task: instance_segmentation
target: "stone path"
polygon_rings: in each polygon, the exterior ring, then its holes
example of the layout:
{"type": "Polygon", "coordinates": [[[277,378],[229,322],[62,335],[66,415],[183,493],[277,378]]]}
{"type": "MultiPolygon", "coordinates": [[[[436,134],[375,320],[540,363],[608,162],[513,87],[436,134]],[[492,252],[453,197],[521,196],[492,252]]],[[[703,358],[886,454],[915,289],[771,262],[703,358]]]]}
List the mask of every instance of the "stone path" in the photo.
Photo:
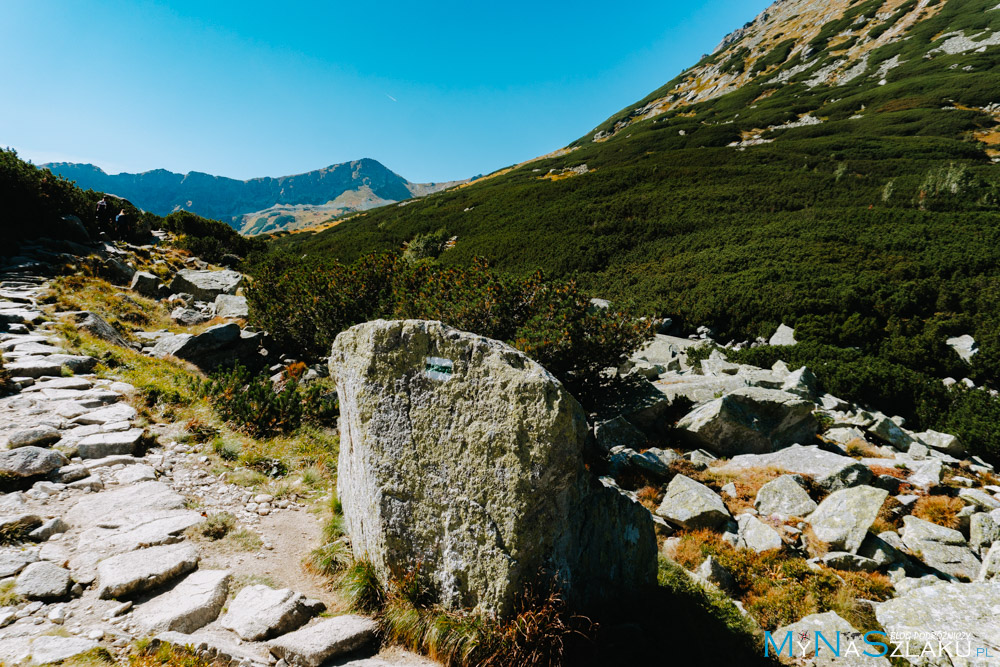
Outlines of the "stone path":
{"type": "Polygon", "coordinates": [[[0,537],[13,531],[30,533],[27,541],[0,546],[0,592],[12,590],[25,601],[0,609],[0,664],[45,663],[63,660],[101,646],[121,657],[140,636],[193,647],[232,665],[346,665],[374,667],[435,664],[417,656],[393,650],[368,658],[378,650],[373,622],[354,615],[319,616],[329,603],[319,583],[301,571],[300,562],[319,531],[318,521],[298,503],[251,492],[211,473],[207,458],[168,437],[180,430],[175,424],[140,426],[137,413],[126,401],[134,387],[89,375],[96,362],[92,358],[65,354],[56,335],[37,304],[45,280],[21,273],[0,278],[0,333],[0,355],[21,391],[0,401],[0,472],[0,537]],[[212,543],[188,540],[184,531],[218,511],[226,511],[263,537],[259,553],[225,553],[212,543]],[[254,583],[275,572],[293,574],[266,578],[302,585],[306,593],[254,583]]]}

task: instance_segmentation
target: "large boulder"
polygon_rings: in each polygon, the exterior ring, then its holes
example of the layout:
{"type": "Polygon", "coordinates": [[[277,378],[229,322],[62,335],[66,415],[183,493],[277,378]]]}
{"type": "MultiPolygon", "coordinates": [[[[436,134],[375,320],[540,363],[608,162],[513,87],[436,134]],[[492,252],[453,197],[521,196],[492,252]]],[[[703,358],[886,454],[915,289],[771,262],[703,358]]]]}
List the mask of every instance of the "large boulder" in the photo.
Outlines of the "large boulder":
{"type": "Polygon", "coordinates": [[[246,319],[249,314],[248,305],[246,297],[221,294],[215,299],[215,315],[220,318],[241,319],[246,319]]]}
{"type": "Polygon", "coordinates": [[[275,589],[262,585],[252,585],[244,588],[238,593],[226,613],[220,620],[221,626],[234,632],[246,641],[259,641],[290,632],[304,624],[315,614],[323,610],[323,604],[306,598],[300,593],[287,589],[275,589]]]}
{"type": "Polygon", "coordinates": [[[883,628],[890,629],[898,637],[906,639],[906,656],[921,657],[912,664],[942,666],[996,664],[996,656],[1000,655],[1000,616],[996,613],[1000,605],[1000,585],[992,582],[980,583],[943,583],[912,589],[900,596],[874,605],[876,619],[883,628]],[[941,650],[942,643],[948,644],[949,655],[941,650]],[[983,650],[977,657],[977,649],[983,650]]]}
{"type": "Polygon", "coordinates": [[[164,336],[158,341],[151,352],[152,356],[160,358],[171,356],[187,361],[207,371],[240,363],[251,368],[258,367],[263,363],[258,351],[262,336],[243,331],[235,322],[211,326],[199,335],[183,334],[164,336]]]}
{"type": "Polygon", "coordinates": [[[378,628],[376,622],[371,619],[351,614],[347,614],[327,619],[313,625],[286,634],[267,643],[273,655],[289,664],[298,667],[319,667],[333,658],[355,652],[374,642],[378,628]]]}
{"type": "Polygon", "coordinates": [[[677,427],[698,445],[721,456],[730,456],[749,453],[767,453],[795,444],[809,443],[818,432],[818,424],[813,414],[815,404],[789,392],[745,386],[697,408],[678,422],[677,427]]]}
{"type": "Polygon", "coordinates": [[[75,314],[76,322],[76,328],[86,332],[100,339],[121,347],[129,347],[128,341],[112,326],[100,316],[92,312],[85,311],[75,314]]]}
{"type": "Polygon", "coordinates": [[[130,289],[145,297],[153,299],[161,298],[164,287],[158,277],[151,273],[139,271],[134,274],[130,285],[130,289]]]}
{"type": "Polygon", "coordinates": [[[971,580],[980,575],[981,563],[966,541],[962,534],[958,531],[926,521],[913,516],[907,516],[903,518],[904,526],[901,531],[903,544],[926,565],[946,575],[962,579],[971,580]]]}
{"type": "Polygon", "coordinates": [[[828,545],[831,550],[856,553],[888,495],[888,491],[868,486],[860,486],[837,491],[827,496],[807,519],[818,539],[828,545]]]}
{"type": "Polygon", "coordinates": [[[669,483],[664,498],[656,511],[657,515],[662,517],[673,523],[688,529],[703,528],[716,528],[727,522],[732,518],[721,497],[710,488],[679,473],[669,483]]]}
{"type": "Polygon", "coordinates": [[[243,275],[239,272],[228,270],[217,271],[184,269],[176,274],[170,284],[170,290],[175,293],[188,293],[193,295],[197,301],[212,302],[221,294],[234,295],[243,281],[243,275]]]}
{"type": "Polygon", "coordinates": [[[715,472],[739,474],[749,469],[773,467],[789,473],[810,476],[822,488],[831,491],[867,483],[872,477],[871,470],[862,463],[852,458],[821,450],[816,446],[804,446],[794,445],[778,452],[758,455],[750,454],[736,456],[724,464],[715,468],[715,472]]]}
{"type": "Polygon", "coordinates": [[[355,557],[371,560],[381,578],[401,577],[417,569],[445,608],[471,608],[502,615],[511,612],[517,597],[542,570],[556,575],[573,605],[586,606],[618,599],[656,581],[656,545],[651,515],[637,503],[593,479],[582,463],[588,428],[582,408],[555,377],[527,356],[503,343],[427,321],[378,321],[358,325],[337,336],[330,360],[331,374],[336,380],[342,418],[338,489],[355,557]]]}
{"type": "Polygon", "coordinates": [[[755,498],[755,507],[762,516],[779,515],[789,517],[795,516],[800,517],[806,516],[816,509],[817,505],[793,476],[789,475],[783,475],[761,486],[755,498]]]}
{"type": "Polygon", "coordinates": [[[21,480],[47,474],[69,463],[65,457],[57,451],[35,446],[26,446],[0,452],[0,484],[5,479],[21,480]]]}
{"type": "Polygon", "coordinates": [[[795,338],[795,333],[794,329],[782,323],[768,341],[768,344],[772,346],[792,346],[797,344],[797,340],[795,338]]]}

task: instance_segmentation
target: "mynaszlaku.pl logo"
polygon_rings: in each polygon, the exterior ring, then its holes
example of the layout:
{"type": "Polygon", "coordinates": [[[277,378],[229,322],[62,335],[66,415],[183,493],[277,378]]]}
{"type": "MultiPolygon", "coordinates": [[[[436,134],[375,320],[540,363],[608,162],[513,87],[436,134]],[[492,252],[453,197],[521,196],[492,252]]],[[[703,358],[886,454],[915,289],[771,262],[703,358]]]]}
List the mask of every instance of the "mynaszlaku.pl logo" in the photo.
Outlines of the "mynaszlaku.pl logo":
{"type": "Polygon", "coordinates": [[[790,630],[776,637],[770,632],[765,632],[764,652],[766,657],[776,656],[789,658],[823,656],[830,658],[922,658],[927,659],[962,658],[1000,663],[1000,650],[995,646],[987,646],[966,632],[890,632],[874,630],[863,633],[835,631],[825,634],[820,630],[794,632],[790,630]]]}

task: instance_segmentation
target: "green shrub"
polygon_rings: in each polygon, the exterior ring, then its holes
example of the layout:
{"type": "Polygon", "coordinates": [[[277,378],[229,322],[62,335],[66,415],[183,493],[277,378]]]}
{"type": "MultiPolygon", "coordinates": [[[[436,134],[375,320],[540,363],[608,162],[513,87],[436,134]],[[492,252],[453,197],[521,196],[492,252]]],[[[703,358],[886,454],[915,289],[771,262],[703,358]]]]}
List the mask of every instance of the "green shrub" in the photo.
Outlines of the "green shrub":
{"type": "Polygon", "coordinates": [[[237,521],[234,516],[226,512],[209,515],[204,521],[188,529],[187,534],[192,537],[214,541],[219,540],[225,537],[235,528],[237,521]]]}
{"type": "Polygon", "coordinates": [[[304,420],[320,423],[329,423],[337,411],[335,398],[321,386],[303,388],[293,379],[289,379],[277,388],[266,375],[254,375],[242,365],[229,370],[220,370],[202,385],[202,391],[220,417],[234,428],[253,437],[264,437],[293,432],[301,426],[304,420]]]}
{"type": "Polygon", "coordinates": [[[280,255],[270,257],[253,267],[255,281],[247,290],[252,322],[282,337],[282,344],[297,354],[313,358],[327,354],[337,333],[355,324],[378,318],[413,318],[438,320],[460,329],[507,342],[545,366],[578,394],[584,394],[599,382],[601,369],[618,365],[650,336],[650,325],[619,309],[595,310],[574,281],[548,281],[540,271],[524,279],[493,270],[485,261],[477,260],[468,268],[443,267],[423,261],[412,265],[396,255],[368,255],[349,265],[327,260],[295,259],[280,255]]]}
{"type": "Polygon", "coordinates": [[[265,239],[243,237],[230,226],[223,222],[204,218],[188,211],[176,211],[155,222],[156,227],[169,231],[179,236],[174,245],[212,263],[220,263],[227,254],[243,258],[255,251],[264,250],[265,239]]]}

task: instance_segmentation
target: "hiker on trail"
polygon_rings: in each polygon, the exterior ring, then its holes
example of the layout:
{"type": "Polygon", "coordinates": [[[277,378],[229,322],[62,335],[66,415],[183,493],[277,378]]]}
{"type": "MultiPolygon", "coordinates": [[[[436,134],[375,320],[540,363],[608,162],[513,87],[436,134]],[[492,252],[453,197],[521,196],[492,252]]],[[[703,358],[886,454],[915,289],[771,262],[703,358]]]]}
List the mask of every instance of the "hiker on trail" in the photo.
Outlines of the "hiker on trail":
{"type": "Polygon", "coordinates": [[[123,207],[115,219],[115,227],[114,234],[116,238],[124,240],[127,235],[126,224],[127,226],[127,215],[125,210],[123,207]]]}
{"type": "Polygon", "coordinates": [[[99,233],[102,232],[110,232],[108,223],[110,222],[110,215],[107,202],[105,196],[96,204],[96,221],[99,233]]]}

